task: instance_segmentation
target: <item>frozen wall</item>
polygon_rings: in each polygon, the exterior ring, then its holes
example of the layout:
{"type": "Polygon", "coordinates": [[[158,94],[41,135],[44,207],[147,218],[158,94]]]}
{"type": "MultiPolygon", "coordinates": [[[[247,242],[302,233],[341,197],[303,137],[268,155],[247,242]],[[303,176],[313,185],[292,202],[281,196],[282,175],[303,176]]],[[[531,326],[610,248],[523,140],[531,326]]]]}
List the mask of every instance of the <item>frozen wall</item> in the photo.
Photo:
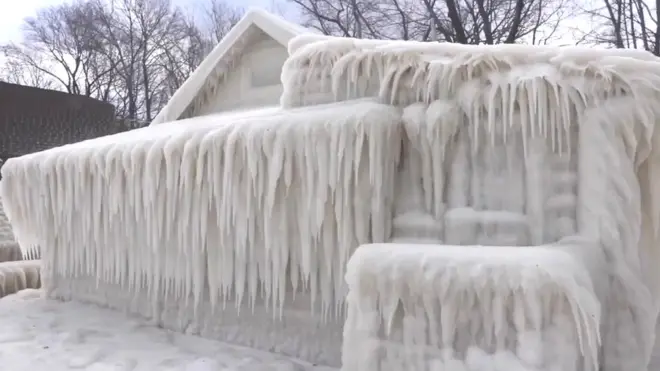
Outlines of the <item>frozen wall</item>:
{"type": "Polygon", "coordinates": [[[355,104],[308,108],[287,112],[271,110],[185,120],[102,138],[10,160],[3,167],[2,195],[12,199],[4,205],[22,247],[43,246],[43,284],[50,297],[89,301],[142,314],[166,327],[302,357],[314,362],[337,365],[340,359],[341,323],[344,295],[344,267],[354,248],[363,243],[388,239],[393,205],[393,186],[400,146],[400,115],[395,107],[363,102],[355,104]]]}

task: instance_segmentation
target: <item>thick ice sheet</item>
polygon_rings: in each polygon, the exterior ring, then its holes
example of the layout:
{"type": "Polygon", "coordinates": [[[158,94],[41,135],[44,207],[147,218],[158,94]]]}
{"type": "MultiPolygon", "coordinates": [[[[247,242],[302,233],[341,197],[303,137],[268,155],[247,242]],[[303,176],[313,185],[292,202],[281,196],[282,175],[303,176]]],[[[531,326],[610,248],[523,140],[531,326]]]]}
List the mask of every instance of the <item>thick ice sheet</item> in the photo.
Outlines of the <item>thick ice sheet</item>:
{"type": "Polygon", "coordinates": [[[36,290],[26,290],[0,300],[0,364],[4,370],[19,371],[31,371],[40,370],[63,371],[83,370],[92,371],[316,371],[332,371],[333,369],[310,364],[294,359],[188,335],[174,333],[158,328],[138,318],[128,317],[123,313],[75,302],[66,303],[44,299],[41,292],[36,290]]]}
{"type": "Polygon", "coordinates": [[[348,315],[344,328],[343,371],[418,370],[491,370],[598,370],[600,305],[592,285],[589,270],[569,253],[591,247],[576,245],[533,247],[423,245],[416,244],[375,244],[361,246],[352,257],[347,267],[348,297],[348,315]]]}

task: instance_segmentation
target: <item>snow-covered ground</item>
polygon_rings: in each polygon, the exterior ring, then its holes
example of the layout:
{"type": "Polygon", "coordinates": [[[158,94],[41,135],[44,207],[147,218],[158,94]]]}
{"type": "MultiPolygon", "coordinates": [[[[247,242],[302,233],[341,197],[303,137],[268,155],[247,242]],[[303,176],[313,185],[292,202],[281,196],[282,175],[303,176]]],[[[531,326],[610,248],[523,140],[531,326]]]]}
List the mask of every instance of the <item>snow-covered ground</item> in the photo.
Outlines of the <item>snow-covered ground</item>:
{"type": "Polygon", "coordinates": [[[61,302],[43,299],[39,290],[26,290],[0,299],[0,369],[15,371],[41,370],[56,371],[80,370],[99,371],[168,371],[172,370],[193,371],[330,371],[335,369],[311,365],[301,361],[276,355],[191,336],[174,333],[148,325],[145,321],[117,312],[90,305],[71,302],[61,302]]]}

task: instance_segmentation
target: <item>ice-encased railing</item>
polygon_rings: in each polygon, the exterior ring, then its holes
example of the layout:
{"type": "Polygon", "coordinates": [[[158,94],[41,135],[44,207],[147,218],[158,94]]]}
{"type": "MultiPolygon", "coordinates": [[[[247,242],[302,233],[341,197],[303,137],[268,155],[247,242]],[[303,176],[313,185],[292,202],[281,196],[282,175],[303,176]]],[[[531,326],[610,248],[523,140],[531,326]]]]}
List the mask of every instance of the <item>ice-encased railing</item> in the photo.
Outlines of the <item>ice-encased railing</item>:
{"type": "MultiPolygon", "coordinates": [[[[660,275],[655,267],[659,261],[660,193],[657,189],[660,179],[660,134],[656,129],[660,111],[660,64],[655,56],[643,51],[577,48],[536,47],[520,45],[485,46],[363,40],[317,36],[300,36],[289,43],[290,56],[282,71],[283,92],[281,103],[286,108],[325,102],[344,101],[369,95],[384,103],[404,106],[404,121],[426,123],[420,104],[430,105],[440,99],[459,112],[460,124],[471,130],[490,132],[490,138],[498,138],[514,127],[521,132],[523,149],[516,160],[535,161],[534,141],[549,141],[553,150],[563,151],[567,146],[568,133],[576,127],[579,132],[574,153],[577,158],[577,188],[575,196],[576,214],[574,223],[559,217],[551,235],[558,237],[576,235],[594,243],[606,260],[604,272],[592,278],[603,307],[601,329],[602,341],[600,364],[603,370],[646,369],[655,337],[654,330],[660,306],[660,275]]],[[[465,219],[480,219],[479,210],[453,208],[446,203],[445,220],[463,223],[465,219]]],[[[436,226],[437,220],[431,220],[437,207],[424,205],[418,213],[400,214],[423,216],[428,227],[436,226]]],[[[432,179],[431,188],[424,184],[422,194],[431,195],[441,187],[433,177],[435,173],[424,170],[422,177],[432,179]]],[[[531,245],[547,243],[548,235],[531,231],[531,245]]],[[[435,153],[423,153],[422,161],[436,161],[443,148],[437,147],[435,153]]],[[[532,209],[530,219],[543,226],[542,214],[532,209]]],[[[469,243],[460,240],[469,234],[461,232],[447,239],[459,239],[452,244],[469,243]]],[[[444,231],[430,233],[437,240],[444,231]]],[[[573,176],[568,174],[557,185],[573,176]]]]}
{"type": "MultiPolygon", "coordinates": [[[[218,313],[233,312],[246,318],[257,309],[261,321],[279,322],[287,301],[293,301],[298,310],[310,310],[325,322],[341,317],[345,292],[344,268],[354,248],[363,243],[388,240],[391,221],[394,177],[400,154],[400,115],[397,108],[364,101],[274,113],[270,111],[225,116],[219,115],[155,126],[69,145],[9,160],[4,166],[1,187],[7,213],[21,246],[42,246],[43,284],[49,296],[87,300],[115,307],[125,306],[171,327],[163,317],[171,302],[181,303],[178,312],[183,319],[174,318],[181,330],[199,332],[217,327],[218,313]],[[305,308],[300,300],[312,301],[305,308]],[[189,320],[194,326],[179,324],[189,320]]],[[[245,334],[232,333],[229,340],[274,349],[326,364],[339,362],[339,355],[302,354],[300,349],[278,349],[271,336],[255,334],[263,339],[242,341],[245,334]]],[[[304,347],[313,341],[289,338],[279,342],[298,342],[291,347],[304,347]]],[[[311,321],[308,331],[315,331],[311,321]]]]}
{"type": "Polygon", "coordinates": [[[483,370],[559,370],[563,371],[598,370],[600,303],[594,292],[589,270],[570,252],[591,247],[572,240],[572,244],[555,244],[542,247],[464,246],[408,244],[377,244],[361,246],[352,257],[347,267],[348,307],[342,356],[342,370],[431,370],[436,371],[483,370]]]}

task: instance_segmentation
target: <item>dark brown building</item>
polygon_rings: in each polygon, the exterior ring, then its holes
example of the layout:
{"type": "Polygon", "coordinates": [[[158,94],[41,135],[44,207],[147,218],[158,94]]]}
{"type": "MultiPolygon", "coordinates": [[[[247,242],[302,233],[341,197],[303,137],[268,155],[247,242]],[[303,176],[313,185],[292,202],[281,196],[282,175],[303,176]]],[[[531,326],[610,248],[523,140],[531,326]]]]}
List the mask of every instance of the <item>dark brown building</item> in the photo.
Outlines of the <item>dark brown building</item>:
{"type": "Polygon", "coordinates": [[[56,91],[0,82],[0,160],[4,161],[9,158],[18,156],[88,139],[115,133],[116,129],[114,113],[114,108],[111,104],[87,97],[56,91]]]}

